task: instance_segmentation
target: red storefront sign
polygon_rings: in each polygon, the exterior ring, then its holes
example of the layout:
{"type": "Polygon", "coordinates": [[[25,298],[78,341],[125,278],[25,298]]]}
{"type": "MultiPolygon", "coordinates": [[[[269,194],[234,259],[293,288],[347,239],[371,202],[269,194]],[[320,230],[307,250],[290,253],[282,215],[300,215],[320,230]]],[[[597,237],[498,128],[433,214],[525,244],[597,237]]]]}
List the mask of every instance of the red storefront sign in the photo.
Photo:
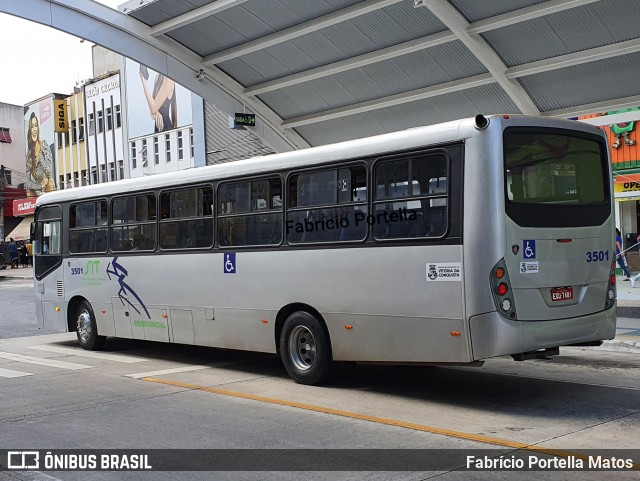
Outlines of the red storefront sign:
{"type": "Polygon", "coordinates": [[[35,210],[36,203],[37,197],[31,197],[27,198],[19,199],[13,201],[13,217],[19,217],[33,214],[35,210]]]}

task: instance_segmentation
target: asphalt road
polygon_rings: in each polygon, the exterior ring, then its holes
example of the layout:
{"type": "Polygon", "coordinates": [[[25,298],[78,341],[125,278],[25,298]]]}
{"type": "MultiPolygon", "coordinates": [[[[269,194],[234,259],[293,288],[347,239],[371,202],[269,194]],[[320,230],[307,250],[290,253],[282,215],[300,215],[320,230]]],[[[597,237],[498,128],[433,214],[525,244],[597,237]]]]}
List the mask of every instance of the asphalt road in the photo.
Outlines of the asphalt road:
{"type": "MultiPolygon", "coordinates": [[[[565,348],[557,358],[517,363],[507,358],[491,359],[481,368],[451,367],[420,367],[340,366],[338,378],[325,387],[298,386],[286,376],[277,356],[127,340],[110,339],[102,353],[90,353],[77,348],[73,333],[55,334],[37,332],[28,281],[14,280],[0,283],[0,449],[75,449],[79,453],[111,449],[287,449],[284,461],[293,471],[254,471],[257,451],[245,451],[231,459],[241,471],[189,472],[122,472],[18,471],[0,472],[0,480],[203,480],[208,479],[285,480],[414,480],[521,479],[638,480],[638,472],[504,471],[461,471],[461,464],[441,469],[393,472],[381,471],[320,471],[340,462],[340,456],[327,460],[311,458],[303,449],[448,449],[466,453],[476,449],[491,449],[495,456],[538,455],[539,447],[580,454],[590,449],[613,449],[617,456],[631,456],[640,465],[640,355],[636,352],[618,352],[589,348],[565,348]]],[[[381,463],[393,451],[371,452],[381,463]]]]}
{"type": "Polygon", "coordinates": [[[0,339],[12,337],[21,337],[42,334],[42,331],[37,328],[34,300],[33,279],[25,279],[0,276],[0,339]]]}

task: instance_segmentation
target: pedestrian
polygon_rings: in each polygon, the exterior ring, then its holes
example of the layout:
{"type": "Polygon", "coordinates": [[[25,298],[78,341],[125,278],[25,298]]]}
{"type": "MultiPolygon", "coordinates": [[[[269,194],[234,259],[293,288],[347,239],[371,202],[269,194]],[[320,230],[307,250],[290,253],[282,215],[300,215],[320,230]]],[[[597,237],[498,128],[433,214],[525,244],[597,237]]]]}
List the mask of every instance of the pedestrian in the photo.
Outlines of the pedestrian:
{"type": "Polygon", "coordinates": [[[33,266],[33,245],[31,241],[32,240],[28,240],[26,244],[28,265],[33,266]]]}
{"type": "MultiPolygon", "coordinates": [[[[634,276],[630,280],[632,288],[635,288],[635,284],[640,278],[640,273],[639,273],[634,276]]],[[[640,249],[640,235],[639,233],[636,240],[637,240],[636,246],[638,246],[639,251],[640,249]]]]}
{"type": "Polygon", "coordinates": [[[7,247],[4,241],[0,241],[0,269],[6,269],[6,263],[7,263],[6,259],[7,247]]]}
{"type": "Polygon", "coordinates": [[[28,253],[26,245],[27,244],[23,241],[22,240],[19,248],[20,258],[20,264],[21,262],[23,268],[29,267],[28,266],[28,253]]]}
{"type": "Polygon", "coordinates": [[[616,257],[618,264],[622,270],[625,277],[624,281],[630,281],[630,274],[627,268],[625,260],[625,254],[622,247],[622,239],[620,230],[616,227],[616,257]]]}
{"type": "Polygon", "coordinates": [[[13,238],[10,238],[9,249],[9,253],[11,265],[11,269],[14,269],[18,267],[18,247],[13,238]]]}

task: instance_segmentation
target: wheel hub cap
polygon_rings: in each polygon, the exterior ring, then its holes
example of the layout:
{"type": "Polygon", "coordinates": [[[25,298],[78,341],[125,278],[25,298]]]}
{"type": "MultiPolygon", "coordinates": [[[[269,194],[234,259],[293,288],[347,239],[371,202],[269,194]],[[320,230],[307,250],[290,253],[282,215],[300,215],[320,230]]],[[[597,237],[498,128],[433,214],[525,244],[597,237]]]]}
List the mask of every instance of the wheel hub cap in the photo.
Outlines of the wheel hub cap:
{"type": "Polygon", "coordinates": [[[289,338],[289,351],[290,359],[297,369],[305,371],[311,369],[315,363],[316,353],[316,343],[312,333],[305,326],[296,326],[293,330],[289,338]]]}
{"type": "Polygon", "coordinates": [[[77,322],[78,334],[80,335],[81,339],[84,343],[88,342],[91,335],[92,330],[92,326],[91,317],[87,311],[83,311],[78,317],[77,322]]]}

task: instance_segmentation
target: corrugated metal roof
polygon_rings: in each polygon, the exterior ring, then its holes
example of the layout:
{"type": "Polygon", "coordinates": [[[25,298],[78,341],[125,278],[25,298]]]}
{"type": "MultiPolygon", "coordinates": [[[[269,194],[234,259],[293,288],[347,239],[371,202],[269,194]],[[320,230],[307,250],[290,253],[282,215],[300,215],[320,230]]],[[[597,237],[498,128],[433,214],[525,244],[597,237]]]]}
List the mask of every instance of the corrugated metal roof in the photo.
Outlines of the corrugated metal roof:
{"type": "Polygon", "coordinates": [[[382,11],[378,10],[356,18],[352,21],[340,23],[310,34],[219,64],[220,68],[244,85],[251,85],[312,68],[370,52],[375,49],[386,47],[442,31],[447,28],[425,9],[413,9],[408,2],[403,2],[387,7],[382,11]]]}
{"type": "Polygon", "coordinates": [[[459,42],[453,42],[393,59],[308,82],[261,95],[260,99],[284,118],[297,117],[328,108],[336,108],[355,103],[362,102],[388,95],[396,94],[486,72],[486,68],[459,42]],[[289,101],[282,101],[284,95],[289,101]]]}
{"type": "Polygon", "coordinates": [[[199,55],[203,56],[236,46],[246,41],[250,41],[261,37],[349,6],[359,2],[355,0],[251,0],[236,7],[205,18],[171,32],[170,36],[181,43],[191,46],[190,36],[195,28],[199,38],[196,51],[199,55]]]}
{"type": "Polygon", "coordinates": [[[494,84],[464,91],[422,100],[375,111],[323,122],[309,126],[302,126],[297,129],[302,136],[313,145],[322,145],[328,143],[411,128],[439,123],[466,117],[471,117],[479,114],[518,113],[518,109],[498,85],[494,84]]]}
{"type": "Polygon", "coordinates": [[[640,52],[623,57],[617,57],[531,76],[521,79],[522,84],[536,102],[541,110],[548,111],[567,108],[572,106],[609,100],[621,96],[626,97],[640,94],[640,52]]]}
{"type": "Polygon", "coordinates": [[[508,67],[575,52],[636,38],[640,32],[640,12],[638,0],[602,0],[599,2],[568,10],[485,33],[483,36],[496,51],[508,67]]]}
{"type": "Polygon", "coordinates": [[[268,146],[250,129],[243,128],[237,129],[230,128],[228,123],[229,115],[221,111],[213,104],[205,102],[205,117],[207,121],[205,127],[206,151],[206,164],[210,165],[249,158],[260,155],[267,155],[275,152],[268,146]]]}
{"type": "Polygon", "coordinates": [[[538,4],[545,3],[546,0],[456,0],[450,0],[450,2],[469,22],[473,22],[520,9],[538,4]]]}
{"type": "Polygon", "coordinates": [[[199,15],[194,20],[183,16],[198,13],[198,6],[210,10],[217,5],[211,0],[158,0],[133,11],[130,16],[161,30],[161,39],[178,41],[199,56],[202,62],[191,66],[196,73],[202,67],[223,90],[255,110],[260,121],[267,119],[283,138],[297,133],[312,145],[432,123],[482,112],[552,113],[562,108],[565,115],[572,116],[603,108],[640,104],[639,82],[640,22],[640,0],[442,0],[414,8],[414,0],[241,0],[221,12],[199,15]],[[321,23],[328,14],[336,16],[333,22],[321,23]],[[346,9],[351,13],[347,19],[339,17],[346,9]]]}
{"type": "Polygon", "coordinates": [[[153,26],[185,13],[194,8],[188,1],[182,0],[169,1],[165,0],[158,0],[153,7],[146,5],[136,11],[125,8],[124,13],[131,17],[136,19],[149,26],[153,26]]]}

